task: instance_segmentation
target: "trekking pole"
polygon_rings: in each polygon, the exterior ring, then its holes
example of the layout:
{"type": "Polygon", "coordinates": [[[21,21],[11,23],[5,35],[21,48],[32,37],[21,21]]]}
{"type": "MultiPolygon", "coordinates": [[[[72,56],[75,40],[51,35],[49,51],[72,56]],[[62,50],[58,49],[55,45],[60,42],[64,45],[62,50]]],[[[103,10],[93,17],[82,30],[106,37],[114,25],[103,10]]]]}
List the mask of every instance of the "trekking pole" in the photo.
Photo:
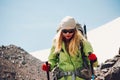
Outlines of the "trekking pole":
{"type": "Polygon", "coordinates": [[[87,32],[86,25],[83,26],[84,30],[84,35],[87,40],[87,32]]]}
{"type": "MultiPolygon", "coordinates": [[[[49,71],[46,71],[47,75],[47,80],[50,80],[49,73],[49,71]]],[[[46,65],[48,66],[48,61],[46,61],[46,65]]]]}
{"type": "Polygon", "coordinates": [[[94,62],[90,61],[92,74],[91,78],[93,78],[90,80],[94,80],[95,78],[94,72],[93,63],[94,62]]]}
{"type": "MultiPolygon", "coordinates": [[[[94,80],[95,78],[93,65],[93,62],[90,61],[91,70],[92,74],[91,78],[93,78],[90,80],[94,80]]],[[[87,32],[86,25],[83,26],[84,30],[84,34],[86,39],[87,39],[87,32]]]]}

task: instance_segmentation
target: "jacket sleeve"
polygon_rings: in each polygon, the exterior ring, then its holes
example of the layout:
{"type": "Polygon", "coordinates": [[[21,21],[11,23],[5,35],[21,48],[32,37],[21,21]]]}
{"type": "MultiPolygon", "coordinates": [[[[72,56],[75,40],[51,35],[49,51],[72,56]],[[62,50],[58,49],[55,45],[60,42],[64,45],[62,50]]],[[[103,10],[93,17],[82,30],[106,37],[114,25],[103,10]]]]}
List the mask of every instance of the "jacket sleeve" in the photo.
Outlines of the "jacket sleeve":
{"type": "Polygon", "coordinates": [[[49,58],[48,56],[48,61],[50,65],[50,71],[56,66],[58,61],[57,55],[58,54],[54,53],[55,48],[53,47],[52,46],[50,53],[49,58]]]}
{"type": "MultiPolygon", "coordinates": [[[[93,49],[91,43],[87,41],[84,41],[83,44],[84,48],[83,51],[84,51],[86,56],[89,56],[89,52],[93,52],[93,49]]],[[[93,63],[93,67],[97,67],[98,65],[98,60],[97,60],[93,63]]]]}
{"type": "Polygon", "coordinates": [[[90,43],[90,42],[87,41],[83,41],[83,47],[84,45],[83,50],[84,51],[86,56],[89,56],[89,52],[93,52],[93,49],[90,43]]]}

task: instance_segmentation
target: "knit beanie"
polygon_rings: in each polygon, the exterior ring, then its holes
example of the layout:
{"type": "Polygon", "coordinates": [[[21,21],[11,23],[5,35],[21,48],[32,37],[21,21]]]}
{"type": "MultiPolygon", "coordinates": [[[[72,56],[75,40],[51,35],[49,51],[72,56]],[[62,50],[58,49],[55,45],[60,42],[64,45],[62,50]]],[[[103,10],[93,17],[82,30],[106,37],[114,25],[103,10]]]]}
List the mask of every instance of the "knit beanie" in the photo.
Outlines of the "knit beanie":
{"type": "Polygon", "coordinates": [[[66,16],[66,17],[62,19],[58,28],[59,29],[72,29],[76,28],[76,22],[74,18],[70,16],[66,16]]]}

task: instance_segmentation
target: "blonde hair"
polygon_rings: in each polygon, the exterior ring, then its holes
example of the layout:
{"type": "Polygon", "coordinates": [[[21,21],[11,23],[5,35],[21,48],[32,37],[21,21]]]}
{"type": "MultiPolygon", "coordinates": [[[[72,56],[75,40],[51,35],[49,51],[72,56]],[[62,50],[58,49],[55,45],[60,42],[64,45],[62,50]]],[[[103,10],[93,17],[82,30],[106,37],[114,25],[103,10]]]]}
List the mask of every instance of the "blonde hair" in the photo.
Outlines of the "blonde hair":
{"type": "MultiPolygon", "coordinates": [[[[80,32],[76,29],[74,35],[69,44],[68,48],[68,52],[71,56],[76,55],[80,45],[80,41],[82,40],[86,40],[80,32]]],[[[63,43],[62,39],[63,41],[62,32],[63,31],[59,30],[55,37],[53,41],[53,45],[55,46],[55,50],[54,53],[59,53],[62,48],[62,41],[63,43]]]]}

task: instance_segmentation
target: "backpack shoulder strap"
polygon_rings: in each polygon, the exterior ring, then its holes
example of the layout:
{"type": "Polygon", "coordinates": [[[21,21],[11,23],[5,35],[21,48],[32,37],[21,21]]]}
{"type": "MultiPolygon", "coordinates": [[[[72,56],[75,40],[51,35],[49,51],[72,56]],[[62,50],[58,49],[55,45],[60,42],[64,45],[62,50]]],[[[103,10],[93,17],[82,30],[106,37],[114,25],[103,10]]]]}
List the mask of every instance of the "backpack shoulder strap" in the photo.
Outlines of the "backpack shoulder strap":
{"type": "Polygon", "coordinates": [[[80,45],[80,50],[83,61],[83,65],[86,66],[88,66],[87,56],[85,54],[83,50],[84,46],[83,47],[83,42],[81,40],[80,45]]]}
{"type": "Polygon", "coordinates": [[[83,50],[84,48],[82,40],[81,39],[80,46],[80,50],[82,57],[82,58],[86,57],[84,51],[83,50]]]}

